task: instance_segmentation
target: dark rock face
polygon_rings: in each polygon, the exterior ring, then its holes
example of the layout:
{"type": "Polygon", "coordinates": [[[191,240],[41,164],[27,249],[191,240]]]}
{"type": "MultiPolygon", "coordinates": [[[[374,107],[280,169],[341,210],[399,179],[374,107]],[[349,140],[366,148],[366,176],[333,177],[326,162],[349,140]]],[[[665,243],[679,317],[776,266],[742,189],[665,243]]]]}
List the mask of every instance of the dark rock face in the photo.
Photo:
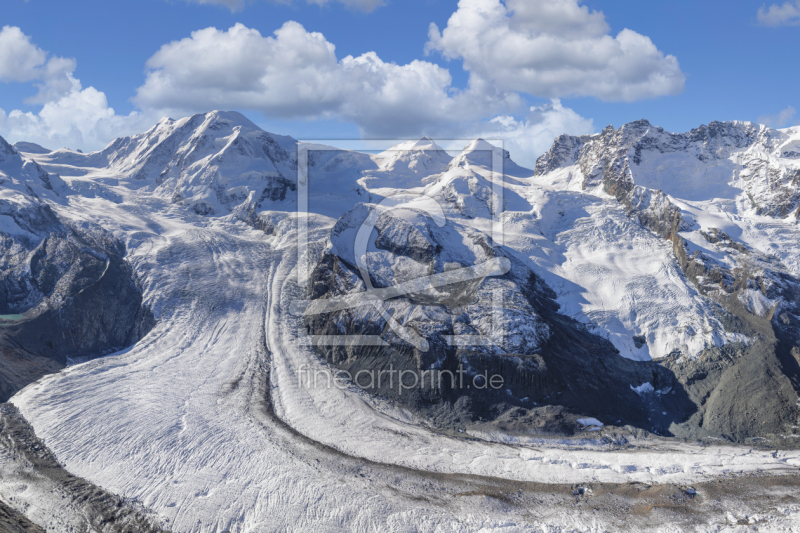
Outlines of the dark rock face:
{"type": "Polygon", "coordinates": [[[697,360],[687,361],[674,357],[664,361],[664,365],[674,371],[698,409],[692,417],[679,427],[674,428],[676,434],[692,437],[707,436],[722,437],[735,441],[742,441],[754,437],[769,437],[776,445],[796,447],[797,424],[800,420],[800,410],[796,404],[800,387],[800,365],[793,355],[800,330],[800,323],[784,313],[781,320],[759,317],[745,311],[737,299],[730,297],[725,306],[730,313],[728,329],[746,334],[754,340],[747,345],[735,344],[706,350],[697,360]]]}
{"type": "Polygon", "coordinates": [[[13,212],[17,225],[27,231],[23,234],[0,234],[0,315],[23,314],[20,320],[0,320],[0,401],[4,401],[24,386],[44,375],[64,367],[71,357],[96,357],[122,349],[136,342],[154,326],[153,314],[143,306],[141,291],[137,286],[133,270],[124,259],[125,250],[122,244],[100,228],[92,226],[78,228],[64,225],[46,204],[32,202],[13,212]]]}
{"type": "Polygon", "coordinates": [[[577,137],[565,134],[563,134],[555,139],[553,146],[549,151],[538,158],[535,167],[535,175],[542,175],[562,167],[571,165],[578,161],[584,146],[592,137],[587,135],[577,137]]]}
{"type": "MultiPolygon", "coordinates": [[[[672,429],[676,435],[687,437],[720,437],[739,442],[755,437],[773,437],[776,444],[781,443],[781,435],[793,435],[791,427],[797,425],[798,415],[796,407],[797,395],[773,343],[766,340],[760,340],[748,346],[732,345],[707,350],[699,359],[690,362],[674,360],[664,362],[666,366],[673,370],[698,408],[697,412],[686,422],[672,429]]],[[[797,444],[788,442],[789,447],[797,444]]]]}
{"type": "Polygon", "coordinates": [[[70,225],[63,222],[55,211],[67,186],[56,174],[50,174],[36,163],[24,158],[0,137],[0,161],[5,163],[0,179],[0,315],[17,315],[0,321],[0,401],[4,401],[27,384],[64,367],[69,359],[97,357],[122,349],[136,342],[153,327],[153,315],[144,307],[132,268],[125,260],[125,246],[100,227],[86,223],[70,225]]]}
{"type": "MultiPolygon", "coordinates": [[[[306,317],[307,331],[313,335],[377,335],[386,342],[386,346],[317,346],[318,354],[354,378],[356,385],[371,393],[401,403],[443,428],[452,429],[488,421],[502,421],[503,427],[526,433],[572,433],[581,426],[575,421],[585,414],[612,425],[630,425],[668,436],[671,427],[688,419],[696,410],[673,373],[657,363],[632,361],[621,357],[610,341],[589,332],[583,325],[559,313],[554,292],[514,257],[508,257],[512,269],[503,276],[480,279],[470,287],[448,288],[462,297],[436,300],[411,294],[384,303],[395,315],[408,317],[403,324],[428,340],[429,350],[423,351],[402,340],[384,318],[370,305],[306,317]],[[505,338],[491,337],[501,349],[452,345],[447,340],[453,334],[495,334],[492,315],[499,311],[505,338]],[[493,309],[493,296],[498,291],[504,296],[501,308],[493,309]],[[649,395],[633,389],[649,382],[649,395]]],[[[403,257],[428,266],[430,273],[442,272],[461,253],[438,242],[454,243],[439,235],[433,226],[417,228],[409,222],[383,214],[376,224],[375,249],[384,251],[383,261],[390,263],[403,257]]],[[[355,209],[341,218],[332,232],[332,246],[322,254],[311,276],[308,295],[312,300],[324,300],[364,292],[364,279],[339,239],[360,220],[355,209]]],[[[502,249],[487,241],[472,250],[483,250],[484,257],[505,257],[502,249]]],[[[461,261],[457,267],[472,266],[461,261]]],[[[484,259],[476,257],[476,265],[484,259]]]]}
{"type": "Polygon", "coordinates": [[[218,190],[218,195],[224,203],[230,207],[233,215],[239,220],[250,226],[265,232],[267,234],[272,234],[274,229],[269,221],[260,217],[258,213],[265,201],[280,201],[284,200],[289,192],[294,192],[298,189],[296,183],[283,177],[265,177],[264,181],[268,184],[257,198],[252,194],[248,197],[244,199],[240,198],[222,197],[218,190]],[[242,202],[237,205],[237,201],[242,202]]]}

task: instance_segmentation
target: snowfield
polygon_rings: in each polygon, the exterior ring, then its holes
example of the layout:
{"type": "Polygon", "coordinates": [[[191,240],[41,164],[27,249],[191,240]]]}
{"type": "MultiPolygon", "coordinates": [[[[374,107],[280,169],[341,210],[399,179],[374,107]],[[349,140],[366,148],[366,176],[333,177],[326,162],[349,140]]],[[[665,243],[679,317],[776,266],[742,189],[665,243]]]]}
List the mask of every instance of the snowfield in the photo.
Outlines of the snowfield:
{"type": "MultiPolygon", "coordinates": [[[[305,387],[300,374],[328,367],[302,342],[301,320],[289,312],[291,303],[304,297],[298,282],[297,202],[289,192],[256,208],[253,178],[274,185],[274,177],[292,167],[252,162],[248,143],[259,136],[242,128],[220,142],[197,142],[206,152],[179,151],[180,158],[160,161],[165,173],[143,161],[142,150],[132,144],[85,156],[60,152],[34,156],[49,172],[58,171],[72,191],[58,212],[71,220],[97,222],[127,244],[128,258],[138,274],[158,324],[145,338],[127,350],[46,376],[11,399],[68,470],[110,491],[141,502],[163,518],[165,527],[177,532],[348,531],[595,531],[605,527],[584,511],[567,514],[554,507],[534,517],[462,487],[478,486],[487,479],[554,484],[642,482],[687,485],[736,474],[797,474],[800,452],[655,440],[632,441],[623,448],[602,438],[602,423],[588,417],[582,439],[549,439],[474,432],[467,439],[435,432],[410,413],[350,387],[305,387]],[[242,214],[251,207],[275,228],[269,233],[245,224],[242,214]],[[213,178],[217,193],[203,184],[206,164],[218,165],[213,178]]],[[[678,350],[692,357],[708,346],[748,340],[723,331],[710,304],[681,274],[668,243],[632,220],[614,198],[600,191],[575,187],[580,170],[571,166],[542,176],[507,177],[502,211],[491,191],[493,176],[467,152],[455,158],[443,156],[431,140],[402,147],[427,151],[424,156],[383,154],[330,162],[330,181],[310,193],[309,254],[320,254],[337,219],[354,205],[354,194],[384,196],[402,189],[425,190],[464,225],[486,232],[494,210],[502,215],[505,247],[555,289],[561,310],[607,338],[628,358],[647,361],[678,350]],[[340,187],[352,164],[367,176],[340,187]],[[424,184],[418,177],[432,172],[438,177],[424,184]],[[638,348],[631,337],[639,335],[647,340],[638,348]],[[387,178],[394,170],[400,174],[397,183],[387,178]]],[[[743,213],[735,200],[710,200],[694,190],[689,197],[669,196],[701,229],[718,228],[766,254],[776,255],[793,274],[800,275],[800,228],[791,220],[743,213]]],[[[184,132],[185,121],[163,122],[146,135],[163,140],[184,132]]],[[[800,527],[800,509],[779,509],[775,527],[800,527]]],[[[49,507],[48,492],[30,490],[17,496],[35,508],[49,507]]],[[[770,305],[757,294],[745,303],[756,311],[770,305]]],[[[0,216],[3,231],[18,232],[13,223],[0,216]]],[[[696,232],[684,237],[707,248],[696,232]]],[[[8,490],[8,478],[0,478],[0,494],[8,490]]],[[[272,149],[289,150],[284,137],[272,149]]]]}

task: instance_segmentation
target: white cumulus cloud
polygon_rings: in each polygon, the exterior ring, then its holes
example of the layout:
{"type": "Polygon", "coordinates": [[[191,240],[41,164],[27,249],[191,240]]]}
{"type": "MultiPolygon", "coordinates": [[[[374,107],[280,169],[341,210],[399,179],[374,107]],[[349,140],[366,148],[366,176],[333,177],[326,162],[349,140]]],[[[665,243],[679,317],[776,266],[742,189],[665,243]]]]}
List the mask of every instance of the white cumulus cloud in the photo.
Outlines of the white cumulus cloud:
{"type": "Polygon", "coordinates": [[[337,59],[334,46],[322,34],[306,31],[299,23],[287,22],[271,36],[262,36],[259,32],[238,24],[226,31],[209,28],[192,33],[191,37],[164,45],[147,63],[148,74],[135,99],[141,110],[127,115],[117,115],[103,92],[92,87],[84,88],[73,75],[75,60],[48,56],[17,28],[7,30],[0,51],[3,81],[25,81],[42,85],[35,101],[42,106],[37,113],[0,109],[0,134],[12,141],[25,140],[53,148],[64,147],[98,150],[116,137],[146,130],[161,116],[177,116],[214,109],[239,109],[259,111],[272,118],[298,119],[333,119],[354,122],[366,137],[379,138],[413,137],[424,134],[452,137],[505,137],[521,162],[530,163],[560,133],[587,133],[593,124],[557,102],[532,108],[517,119],[511,114],[523,109],[523,98],[517,92],[501,92],[477,79],[465,90],[454,89],[449,71],[429,62],[416,60],[404,66],[384,61],[373,52],[337,59]]]}
{"type": "Polygon", "coordinates": [[[783,5],[773,4],[768,7],[764,6],[760,7],[757,13],[757,19],[759,24],[772,27],[785,26],[800,25],[800,0],[793,2],[785,2],[783,5]]]}
{"type": "Polygon", "coordinates": [[[43,105],[38,113],[0,109],[0,135],[12,142],[23,140],[37,143],[52,148],[68,147],[90,149],[101,148],[122,133],[129,133],[152,125],[147,123],[158,119],[138,112],[125,116],[116,115],[113,108],[109,107],[105,94],[92,87],[84,89],[79,80],[72,75],[76,67],[76,60],[59,57],[48,57],[48,53],[35,46],[19,28],[7,26],[0,31],[0,82],[33,82],[39,87],[38,94],[26,100],[27,103],[43,105]]]}
{"type": "Polygon", "coordinates": [[[300,23],[290,21],[274,32],[274,36],[262,36],[257,30],[238,24],[226,31],[210,28],[193,32],[191,37],[166,44],[147,61],[148,71],[146,81],[137,91],[135,102],[143,108],[197,111],[219,108],[255,109],[271,117],[290,119],[334,118],[355,122],[366,135],[400,135],[413,134],[426,128],[437,128],[467,120],[474,120],[506,110],[518,110],[522,100],[516,93],[500,92],[473,87],[462,91],[454,89],[449,71],[429,62],[417,60],[405,65],[385,62],[373,52],[337,59],[334,46],[320,33],[306,31],[300,23]]]}
{"type": "MultiPolygon", "coordinates": [[[[52,56],[34,45],[20,29],[5,27],[0,35],[0,81],[38,84],[39,93],[27,102],[41,105],[39,112],[0,111],[0,134],[12,140],[26,140],[52,147],[99,149],[116,137],[146,130],[161,116],[179,116],[216,109],[235,109],[259,112],[272,119],[324,119],[355,123],[365,138],[412,138],[417,136],[502,138],[517,162],[530,167],[560,133],[579,135],[594,132],[593,122],[561,104],[559,96],[577,94],[627,100],[677,92],[684,82],[676,60],[659,52],[648,38],[627,29],[611,38],[604,16],[570,0],[543,2],[536,0],[462,0],[442,33],[433,26],[428,48],[462,60],[471,77],[466,88],[455,88],[450,71],[429,61],[415,60],[403,65],[385,61],[374,52],[337,58],[336,47],[320,33],[307,31],[300,23],[289,21],[269,36],[238,23],[226,31],[211,27],[193,32],[189,37],[165,44],[146,62],[146,77],[133,100],[140,111],[120,116],[109,105],[105,94],[92,87],[84,88],[74,75],[76,60],[52,56]],[[525,94],[551,97],[550,103],[525,108],[525,94]]],[[[236,9],[236,0],[217,0],[236,9]]]]}
{"type": "Polygon", "coordinates": [[[518,119],[508,115],[497,116],[489,121],[475,125],[461,132],[461,136],[468,138],[503,139],[505,149],[509,151],[513,160],[522,166],[534,168],[537,157],[551,148],[554,140],[559,134],[582,135],[594,133],[595,129],[592,120],[583,117],[571,109],[564,107],[558,99],[553,99],[550,103],[531,107],[524,118],[518,119]]]}
{"type": "Polygon", "coordinates": [[[24,82],[43,78],[44,72],[43,66],[47,58],[47,53],[33,45],[28,37],[18,27],[4,26],[0,32],[0,82],[12,81],[24,82]]]}
{"type": "Polygon", "coordinates": [[[71,75],[76,66],[75,60],[61,57],[52,57],[48,58],[48,54],[33,44],[30,39],[18,27],[4,26],[0,32],[0,82],[35,82],[39,89],[39,94],[29,99],[29,103],[41,103],[55,97],[66,94],[72,90],[75,82],[71,75]]]}
{"type": "Polygon", "coordinates": [[[443,31],[431,23],[426,51],[439,51],[448,59],[461,59],[472,78],[493,86],[500,91],[516,91],[542,97],[592,96],[608,101],[631,101],[680,93],[684,87],[685,78],[675,57],[661,53],[648,37],[626,28],[614,37],[608,34],[609,28],[602,13],[591,11],[574,0],[506,0],[505,4],[499,0],[461,0],[443,31]]]}

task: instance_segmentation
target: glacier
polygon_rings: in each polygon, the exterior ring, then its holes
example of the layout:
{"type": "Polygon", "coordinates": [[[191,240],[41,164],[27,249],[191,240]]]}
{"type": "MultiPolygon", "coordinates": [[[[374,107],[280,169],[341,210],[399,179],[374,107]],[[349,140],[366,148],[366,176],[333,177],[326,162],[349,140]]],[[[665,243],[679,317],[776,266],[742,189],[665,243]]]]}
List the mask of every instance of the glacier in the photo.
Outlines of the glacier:
{"type": "MultiPolygon", "coordinates": [[[[152,509],[172,531],[372,530],[393,531],[554,531],[603,529],[587,509],[568,516],[556,505],[531,514],[486,494],[520,489],[550,495],[546,485],[646,483],[701,484],[730,474],[793,474],[800,465],[799,451],[733,444],[717,438],[654,439],[632,430],[623,434],[594,417],[590,403],[572,418],[592,425],[570,437],[550,437],[476,424],[459,433],[444,431],[412,408],[354,387],[302,387],[301,369],[329,370],[332,365],[300,341],[307,324],[288,309],[307,295],[301,266],[330,252],[337,223],[358,204],[371,206],[390,196],[409,192],[436,200],[451,223],[445,230],[429,225],[412,203],[385,225],[387,245],[367,249],[376,282],[383,286],[417,275],[422,262],[391,251],[392,242],[403,242],[423,257],[428,243],[442,241],[448,251],[425,260],[470,264],[501,248],[521,271],[533,273],[560,313],[615,349],[629,364],[698,364],[709,351],[755,344],[759,335],[730,325],[728,306],[738,302],[754,319],[796,328],[800,248],[799,212],[800,129],[775,130],[745,123],[716,123],[682,136],[639,122],[593,136],[559,138],[531,171],[515,165],[507,152],[478,140],[451,154],[429,139],[401,144],[379,155],[328,149],[309,152],[309,214],[298,214],[297,141],[264,132],[238,113],[213,112],[177,120],[165,119],[143,134],[117,140],[98,153],[5,149],[17,167],[0,167],[0,193],[16,201],[32,192],[66,221],[100,226],[121,242],[155,322],[151,330],[129,348],[39,378],[10,399],[70,472],[152,509]],[[307,257],[298,246],[300,229],[307,228],[307,257]],[[487,248],[486,235],[501,235],[487,248]]],[[[550,334],[536,311],[521,304],[515,308],[532,327],[502,345],[510,352],[539,350],[550,334]]],[[[0,477],[0,495],[14,489],[35,518],[52,508],[47,491],[20,490],[17,477],[0,477]]],[[[409,322],[428,310],[426,301],[399,302],[394,313],[409,322]]],[[[786,410],[796,428],[797,395],[788,375],[775,388],[793,403],[786,410]]],[[[773,524],[789,528],[800,519],[800,507],[785,505],[773,524]]],[[[0,233],[18,241],[25,228],[0,218],[0,233]]],[[[625,383],[655,403],[664,389],[625,383]]],[[[342,284],[342,290],[363,291],[357,276],[342,284]]],[[[477,328],[491,329],[478,309],[472,317],[477,328]]]]}

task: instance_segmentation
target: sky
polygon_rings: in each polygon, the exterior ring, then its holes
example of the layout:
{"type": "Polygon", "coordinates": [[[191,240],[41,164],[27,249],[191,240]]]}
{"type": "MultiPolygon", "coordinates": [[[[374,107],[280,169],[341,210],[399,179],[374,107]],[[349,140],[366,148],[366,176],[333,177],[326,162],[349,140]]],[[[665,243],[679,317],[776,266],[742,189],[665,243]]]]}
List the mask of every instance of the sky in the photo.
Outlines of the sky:
{"type": "Polygon", "coordinates": [[[51,148],[100,149],[117,137],[146,131],[164,116],[176,118],[217,109],[240,111],[265,130],[302,139],[413,139],[425,135],[448,139],[501,138],[516,161],[530,166],[560,133],[587,134],[643,118],[670,131],[683,132],[713,120],[747,120],[778,128],[800,124],[800,68],[800,0],[775,4],[753,1],[510,0],[117,0],[3,0],[0,29],[0,135],[12,142],[26,140],[51,148]]]}

